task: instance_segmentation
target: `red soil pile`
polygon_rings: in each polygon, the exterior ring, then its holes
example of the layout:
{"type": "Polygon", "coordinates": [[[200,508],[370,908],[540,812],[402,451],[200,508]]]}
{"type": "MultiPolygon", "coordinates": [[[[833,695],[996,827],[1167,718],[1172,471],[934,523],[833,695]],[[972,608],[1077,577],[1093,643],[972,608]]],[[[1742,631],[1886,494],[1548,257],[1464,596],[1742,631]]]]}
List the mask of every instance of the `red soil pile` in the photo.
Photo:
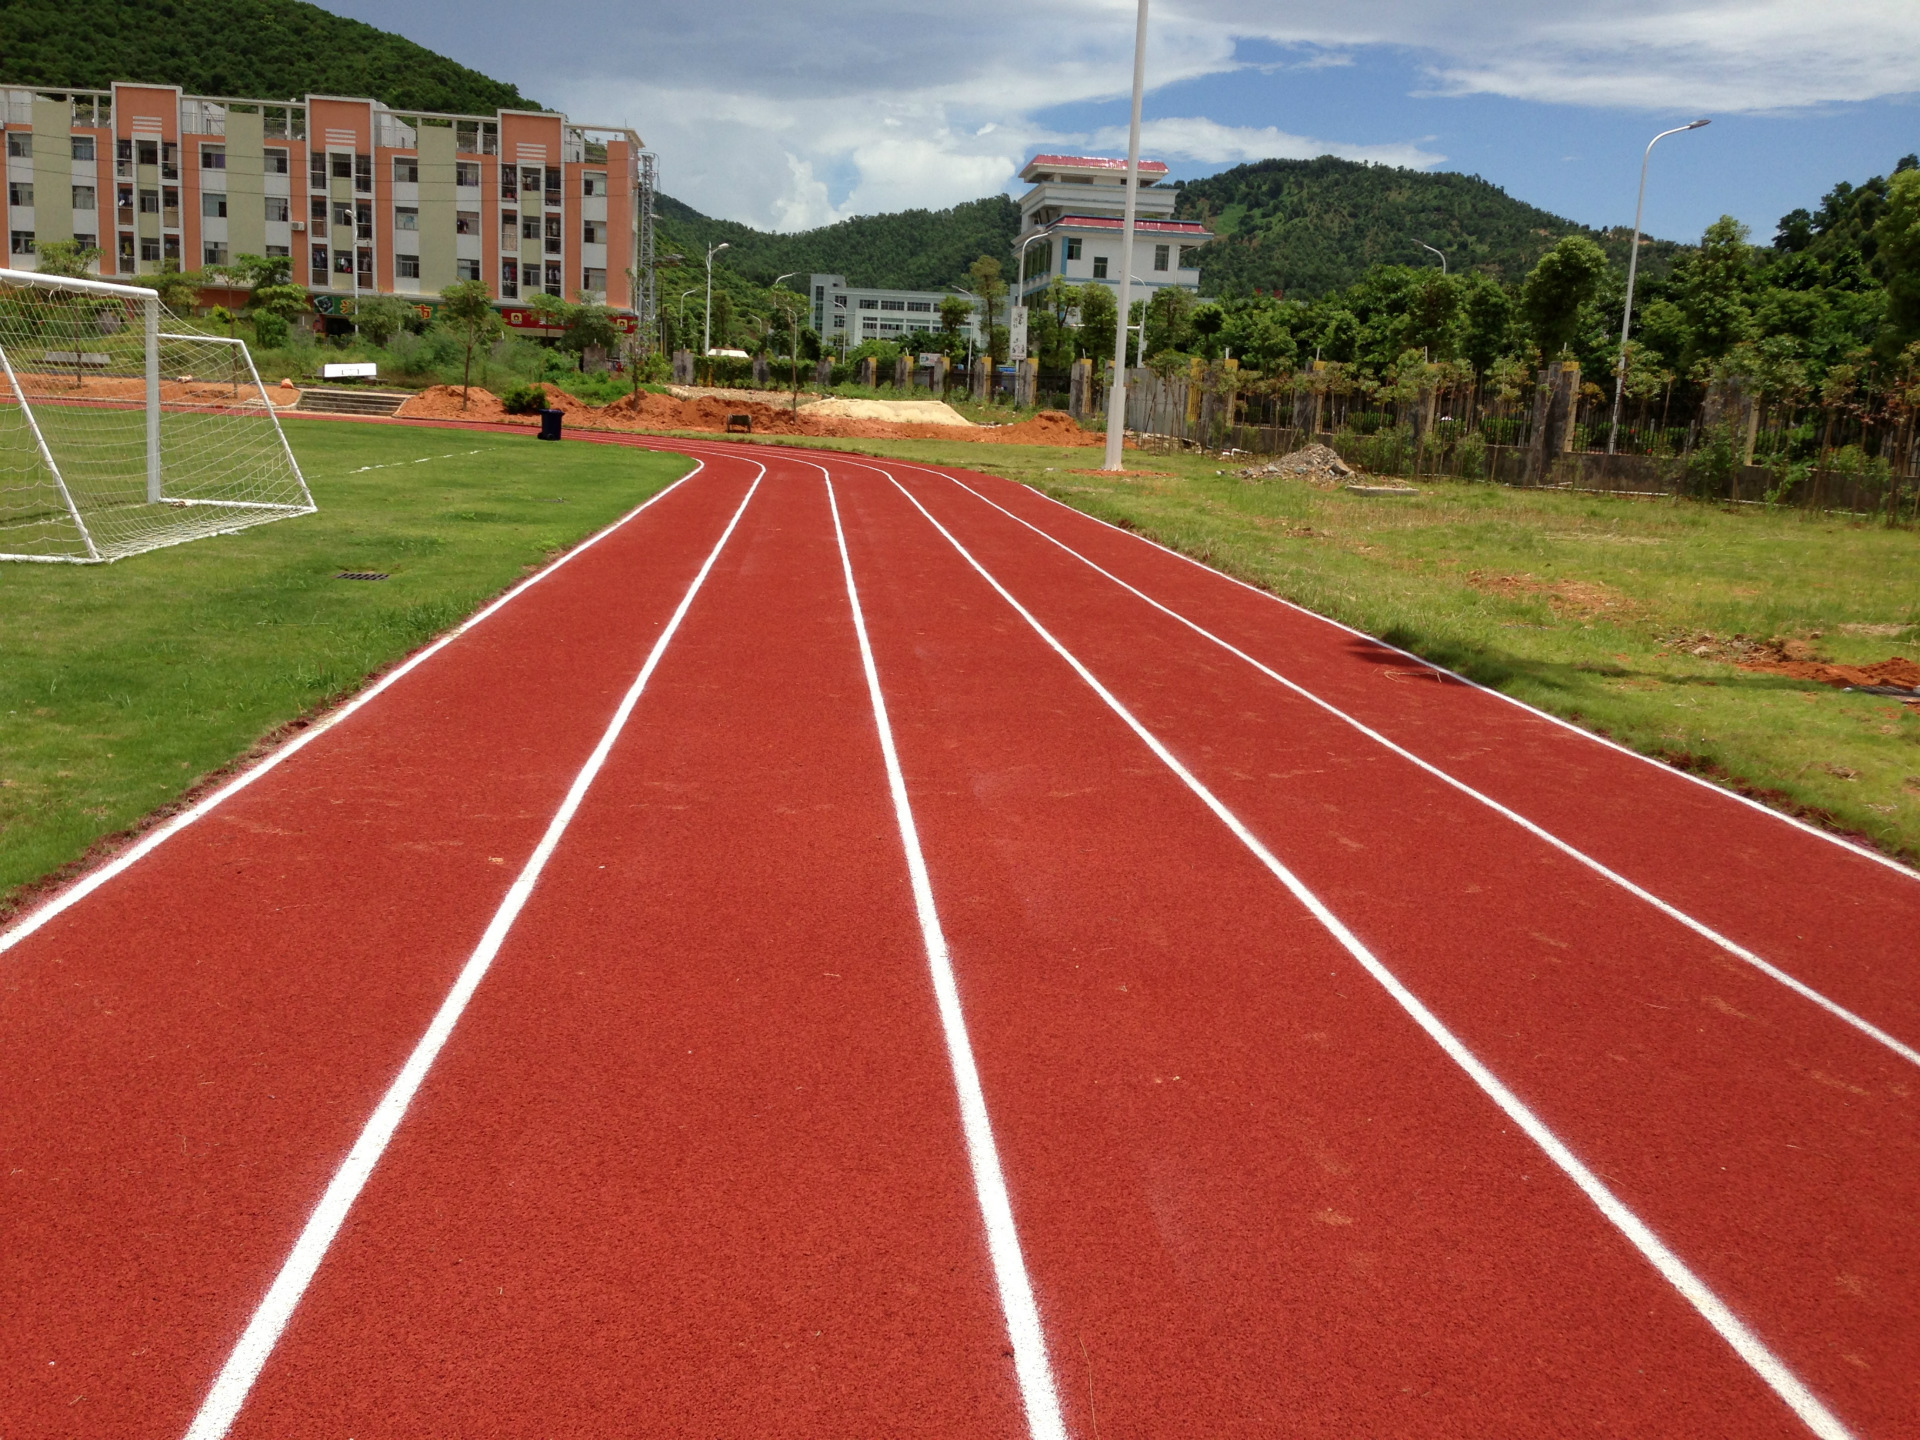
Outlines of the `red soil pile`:
{"type": "Polygon", "coordinates": [[[1894,686],[1909,689],[1920,689],[1920,663],[1900,656],[1862,666],[1839,665],[1811,660],[1767,657],[1741,662],[1741,668],[1769,673],[1781,674],[1836,686],[1894,686]]]}
{"type": "Polygon", "coordinates": [[[506,415],[498,399],[488,391],[476,386],[469,391],[466,408],[462,408],[462,388],[457,386],[435,385],[406,400],[395,413],[405,418],[440,419],[462,419],[475,421],[498,422],[516,419],[506,415]]]}

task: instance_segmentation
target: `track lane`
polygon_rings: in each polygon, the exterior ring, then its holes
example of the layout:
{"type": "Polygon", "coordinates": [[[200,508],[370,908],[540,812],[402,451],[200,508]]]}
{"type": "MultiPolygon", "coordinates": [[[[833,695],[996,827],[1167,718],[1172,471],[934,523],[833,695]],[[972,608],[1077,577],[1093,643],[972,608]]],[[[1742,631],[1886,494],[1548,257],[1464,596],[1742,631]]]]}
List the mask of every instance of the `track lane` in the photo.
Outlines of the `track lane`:
{"type": "Polygon", "coordinates": [[[1609,1434],[1805,1433],[1789,1411],[1501,1116],[963,563],[898,493],[871,477],[841,486],[855,568],[869,597],[868,620],[961,982],[1073,1431],[1123,1434],[1531,1435],[1596,1425],[1609,1434]]]}
{"type": "Polygon", "coordinates": [[[828,509],[817,473],[780,468],[753,503],[536,890],[261,1377],[232,1434],[685,1436],[689,1434],[1025,1436],[1005,1321],[1000,1314],[828,509]]]}
{"type": "Polygon", "coordinates": [[[1920,1047],[1920,995],[1911,948],[1901,938],[1920,927],[1920,876],[1900,865],[1850,849],[1755,804],[1635,755],[1478,687],[1454,680],[1413,658],[1003,479],[970,472],[913,468],[958,479],[1336,706],[1816,988],[1912,1046],[1920,1047]]]}
{"type": "Polygon", "coordinates": [[[715,461],[699,483],[676,490],[449,644],[370,702],[0,957],[0,1040],[10,1071],[0,1118],[0,1170],[6,1186],[1,1246],[0,1411],[14,1436],[177,1436],[336,1162],[430,1014],[756,467],[715,461]]]}
{"type": "Polygon", "coordinates": [[[1900,1414],[1910,1399],[1894,1376],[1920,1372],[1920,1312],[1903,1294],[1909,1228],[1920,1215],[1920,1170],[1910,1065],[1587,871],[1379,747],[1358,747],[1351,731],[1000,515],[934,480],[914,489],[935,515],[1155,732],[1564,1138],[1801,1372],[1870,1428],[1900,1414]],[[1822,1160],[1811,1167],[1792,1148],[1815,1145],[1822,1160]]]}

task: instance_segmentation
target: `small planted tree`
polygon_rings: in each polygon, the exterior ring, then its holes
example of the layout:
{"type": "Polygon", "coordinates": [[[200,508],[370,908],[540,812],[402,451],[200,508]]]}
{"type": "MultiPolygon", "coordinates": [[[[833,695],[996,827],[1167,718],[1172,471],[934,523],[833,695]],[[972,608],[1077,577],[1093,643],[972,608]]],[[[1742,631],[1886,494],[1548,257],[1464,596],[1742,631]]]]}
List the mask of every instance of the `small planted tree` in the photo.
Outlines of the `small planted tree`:
{"type": "Polygon", "coordinates": [[[438,319],[464,346],[462,410],[468,407],[472,358],[475,347],[497,338],[504,328],[499,313],[493,308],[491,288],[481,279],[454,282],[443,289],[438,319]]]}
{"type": "Polygon", "coordinates": [[[377,295],[359,301],[354,316],[354,322],[359,333],[378,347],[384,348],[405,326],[409,309],[403,302],[391,296],[377,295]]]}

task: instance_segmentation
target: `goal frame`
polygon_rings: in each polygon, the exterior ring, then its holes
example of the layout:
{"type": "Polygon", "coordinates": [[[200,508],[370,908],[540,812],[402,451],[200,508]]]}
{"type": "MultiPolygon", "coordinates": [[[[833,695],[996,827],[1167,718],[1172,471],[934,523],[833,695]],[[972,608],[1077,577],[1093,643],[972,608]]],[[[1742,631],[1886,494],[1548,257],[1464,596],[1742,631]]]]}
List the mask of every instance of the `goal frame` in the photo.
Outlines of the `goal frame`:
{"type": "MultiPolygon", "coordinates": [[[[317,506],[280,423],[278,411],[264,385],[246,343],[236,337],[165,332],[161,327],[163,308],[157,290],[89,278],[45,275],[35,271],[0,268],[0,283],[104,295],[140,302],[143,318],[145,453],[146,500],[151,505],[165,502],[161,421],[163,410],[160,359],[160,343],[167,340],[234,347],[244,364],[298,488],[301,504],[291,507],[263,506],[254,502],[206,500],[180,501],[183,505],[232,506],[243,509],[287,509],[290,514],[316,513],[317,506]]],[[[16,372],[6,346],[0,343],[0,365],[15,403],[19,405],[40,456],[87,552],[83,555],[48,555],[0,551],[0,561],[83,564],[111,563],[120,556],[103,555],[43,432],[31,401],[16,372]]],[[[205,532],[157,542],[150,550],[211,536],[205,532]]]]}

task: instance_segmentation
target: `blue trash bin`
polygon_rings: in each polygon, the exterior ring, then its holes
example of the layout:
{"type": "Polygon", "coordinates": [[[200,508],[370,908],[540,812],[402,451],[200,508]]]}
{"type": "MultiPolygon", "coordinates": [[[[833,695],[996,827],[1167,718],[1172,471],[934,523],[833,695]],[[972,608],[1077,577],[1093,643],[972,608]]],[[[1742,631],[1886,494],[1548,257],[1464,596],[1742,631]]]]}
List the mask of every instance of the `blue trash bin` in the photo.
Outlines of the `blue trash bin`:
{"type": "Polygon", "coordinates": [[[562,423],[564,413],[561,409],[542,409],[540,431],[538,436],[539,440],[558,441],[562,438],[562,423]]]}

